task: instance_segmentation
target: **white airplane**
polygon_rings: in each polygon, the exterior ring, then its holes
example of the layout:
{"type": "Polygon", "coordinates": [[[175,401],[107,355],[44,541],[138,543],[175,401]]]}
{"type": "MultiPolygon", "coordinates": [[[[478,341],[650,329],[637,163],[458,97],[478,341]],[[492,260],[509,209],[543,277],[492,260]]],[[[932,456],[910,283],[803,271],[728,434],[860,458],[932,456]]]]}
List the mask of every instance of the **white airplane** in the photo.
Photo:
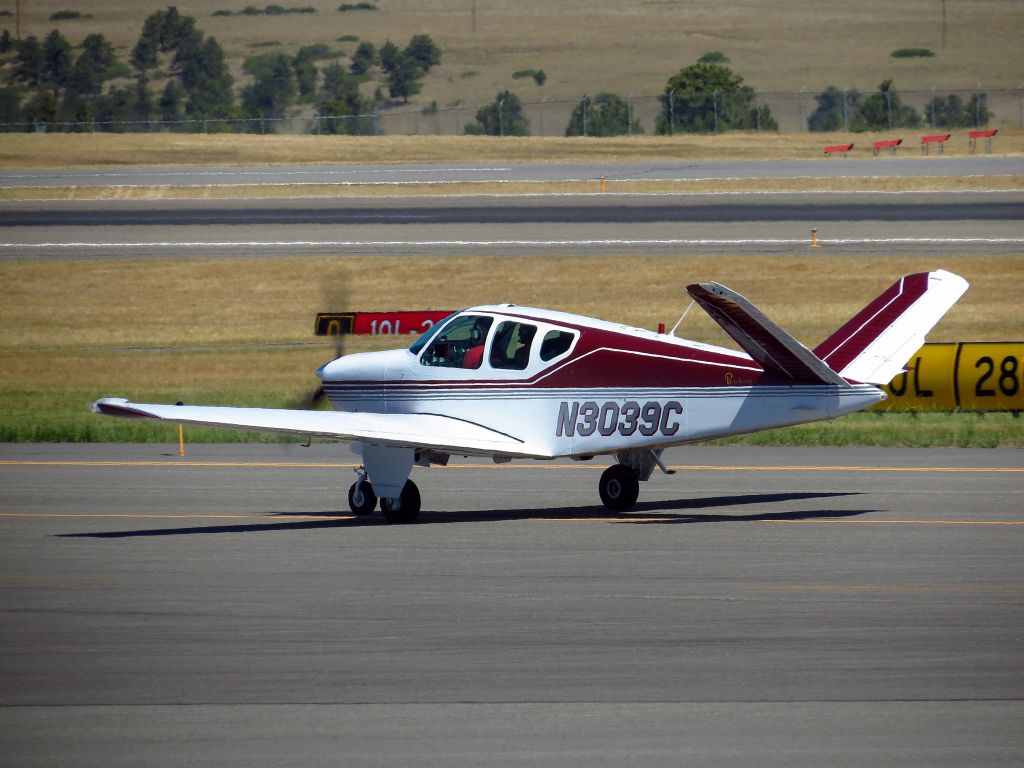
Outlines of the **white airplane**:
{"type": "Polygon", "coordinates": [[[409,477],[413,466],[446,465],[451,455],[491,457],[496,464],[514,459],[589,459],[602,454],[616,459],[599,480],[599,495],[608,509],[629,510],[656,467],[669,474],[660,457],[666,447],[831,418],[871,406],[886,397],[880,387],[900,373],[932,327],[968,289],[966,280],[943,270],[904,276],[816,348],[809,350],[734,291],[714,282],[689,285],[686,291],[746,352],[742,352],[567,313],[505,304],[467,308],[437,323],[407,348],[347,355],[327,363],[316,371],[334,411],[139,404],[120,398],[99,399],[92,409],[101,414],[351,441],[363,460],[347,498],[354,515],[372,514],[378,502],[388,522],[412,522],[421,510],[420,494],[409,477]]]}

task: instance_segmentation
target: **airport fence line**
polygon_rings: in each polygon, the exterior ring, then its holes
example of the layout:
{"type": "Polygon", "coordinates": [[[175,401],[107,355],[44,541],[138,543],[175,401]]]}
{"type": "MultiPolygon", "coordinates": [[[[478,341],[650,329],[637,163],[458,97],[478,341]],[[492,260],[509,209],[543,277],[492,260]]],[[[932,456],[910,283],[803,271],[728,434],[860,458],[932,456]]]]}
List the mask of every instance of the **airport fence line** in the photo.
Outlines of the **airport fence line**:
{"type": "MultiPolygon", "coordinates": [[[[82,122],[22,122],[0,123],[1,132],[160,132],[205,133],[239,132],[260,134],[465,135],[467,124],[475,124],[479,108],[463,105],[419,109],[385,108],[361,115],[308,115],[166,120],[152,119],[122,120],[93,120],[82,122]]],[[[979,89],[898,91],[898,101],[887,100],[883,130],[946,129],[1012,125],[1024,128],[1024,87],[1012,89],[979,89]],[[942,111],[934,110],[935,99],[957,98],[969,125],[950,126],[942,111]],[[915,110],[920,124],[907,128],[901,107],[915,110]]],[[[687,124],[685,108],[663,94],[619,96],[628,105],[619,136],[637,133],[656,134],[659,117],[669,128],[669,132],[719,133],[729,128],[728,115],[736,113],[735,104],[717,92],[704,95],[711,108],[698,132],[687,124]]],[[[780,132],[809,132],[808,118],[817,110],[819,91],[755,91],[752,102],[744,96],[743,104],[754,107],[749,130],[774,130],[774,126],[763,124],[766,106],[780,132]]],[[[564,136],[576,109],[584,109],[583,130],[587,136],[587,110],[597,111],[599,104],[582,99],[523,101],[521,115],[527,119],[530,136],[564,136]]],[[[837,108],[838,121],[832,130],[856,129],[857,93],[861,102],[875,91],[846,89],[837,108]]]]}

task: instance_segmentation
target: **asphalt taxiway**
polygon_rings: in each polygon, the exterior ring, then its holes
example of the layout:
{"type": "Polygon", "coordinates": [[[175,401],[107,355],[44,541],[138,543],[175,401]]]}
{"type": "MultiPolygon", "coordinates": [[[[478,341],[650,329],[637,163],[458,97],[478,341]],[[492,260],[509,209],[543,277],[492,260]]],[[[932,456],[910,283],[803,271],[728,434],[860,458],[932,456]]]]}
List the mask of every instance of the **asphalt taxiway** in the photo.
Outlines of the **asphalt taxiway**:
{"type": "Polygon", "coordinates": [[[10,765],[722,765],[1019,765],[1024,758],[1024,504],[1024,454],[1010,450],[688,448],[665,454],[677,475],[653,477],[630,514],[611,515],[596,503],[600,462],[526,462],[500,466],[468,461],[414,473],[425,502],[420,523],[400,527],[349,516],[343,500],[354,458],[343,446],[189,446],[186,458],[167,446],[0,446],[0,755],[10,765]]]}

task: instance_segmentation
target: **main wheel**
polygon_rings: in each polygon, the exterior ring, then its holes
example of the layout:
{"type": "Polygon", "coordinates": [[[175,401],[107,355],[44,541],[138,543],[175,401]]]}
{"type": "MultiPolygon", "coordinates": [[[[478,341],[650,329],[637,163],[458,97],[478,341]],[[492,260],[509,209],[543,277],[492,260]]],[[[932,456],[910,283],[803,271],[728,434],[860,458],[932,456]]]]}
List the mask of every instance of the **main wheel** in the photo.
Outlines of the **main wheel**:
{"type": "Polygon", "coordinates": [[[639,482],[634,472],[623,464],[616,464],[605,470],[600,478],[599,487],[599,493],[602,501],[607,508],[612,511],[626,511],[633,507],[637,500],[639,492],[639,482]]]}
{"type": "Polygon", "coordinates": [[[363,480],[364,481],[354,483],[350,488],[348,492],[348,503],[353,514],[357,516],[365,516],[373,513],[377,503],[377,498],[369,481],[363,480]]]}
{"type": "Polygon", "coordinates": [[[417,487],[411,480],[407,480],[399,498],[380,498],[381,510],[386,521],[390,523],[410,523],[415,521],[420,511],[421,503],[420,495],[417,487]]]}

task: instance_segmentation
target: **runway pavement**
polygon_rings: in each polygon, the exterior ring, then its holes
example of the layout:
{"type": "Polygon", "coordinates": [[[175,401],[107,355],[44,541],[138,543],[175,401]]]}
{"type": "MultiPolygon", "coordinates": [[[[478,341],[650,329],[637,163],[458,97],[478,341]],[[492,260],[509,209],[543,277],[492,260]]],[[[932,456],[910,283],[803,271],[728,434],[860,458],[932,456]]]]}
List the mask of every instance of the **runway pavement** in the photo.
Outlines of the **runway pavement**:
{"type": "Polygon", "coordinates": [[[354,458],[343,446],[190,446],[184,460],[167,446],[0,445],[0,638],[0,762],[12,765],[232,765],[905,766],[1020,765],[1024,757],[1024,506],[1020,503],[1024,458],[1018,450],[969,450],[687,448],[665,454],[677,475],[653,477],[632,513],[612,516],[595,503],[600,463],[535,462],[498,466],[468,462],[413,473],[425,501],[420,524],[397,526],[349,517],[342,501],[354,458]]]}
{"type": "Polygon", "coordinates": [[[435,197],[194,201],[190,200],[0,202],[0,259],[118,258],[322,255],[424,255],[558,253],[566,254],[809,253],[812,228],[818,231],[819,254],[936,253],[953,256],[977,253],[1018,253],[1024,245],[1022,192],[1011,192],[694,194],[435,197]]]}
{"type": "Polygon", "coordinates": [[[472,163],[341,165],[288,165],[241,167],[124,167],[104,169],[12,170],[0,172],[0,188],[100,185],[146,186],[155,185],[341,184],[440,184],[473,181],[511,182],[538,181],[549,182],[606,179],[610,181],[780,178],[838,176],[857,177],[916,176],[1019,175],[1024,173],[1024,157],[975,155],[967,157],[920,157],[832,158],[821,156],[804,160],[728,161],[685,159],[674,161],[658,160],[640,163],[472,163]]]}

